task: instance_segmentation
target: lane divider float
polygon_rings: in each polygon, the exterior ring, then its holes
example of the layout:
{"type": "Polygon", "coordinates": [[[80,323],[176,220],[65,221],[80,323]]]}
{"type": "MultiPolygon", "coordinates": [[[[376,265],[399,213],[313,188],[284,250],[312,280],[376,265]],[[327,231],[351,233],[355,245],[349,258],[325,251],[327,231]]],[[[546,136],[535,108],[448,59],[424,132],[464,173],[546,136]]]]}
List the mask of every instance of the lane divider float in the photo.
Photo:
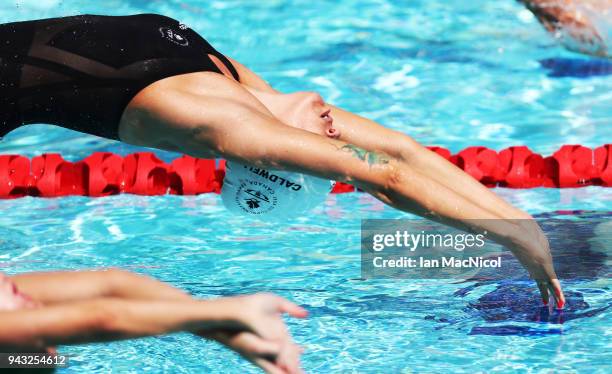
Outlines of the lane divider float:
{"type": "MultiPolygon", "coordinates": [[[[203,159],[186,156],[179,157],[168,164],[159,159],[153,152],[141,152],[122,156],[105,152],[97,152],[78,162],[67,161],[59,154],[42,154],[31,159],[18,155],[0,155],[0,198],[7,199],[27,196],[56,197],[75,195],[98,197],[125,193],[141,195],[196,195],[204,193],[220,193],[225,173],[225,160],[203,159]]],[[[580,145],[564,145],[551,155],[546,157],[533,152],[526,146],[514,146],[498,151],[479,146],[469,147],[453,155],[448,149],[440,147],[427,147],[432,151],[451,162],[488,187],[529,188],[543,187],[554,188],[573,188],[593,185],[607,187],[612,187],[612,144],[607,144],[594,149],[580,145]]],[[[355,187],[338,181],[331,193],[344,193],[356,191],[355,187]]]]}

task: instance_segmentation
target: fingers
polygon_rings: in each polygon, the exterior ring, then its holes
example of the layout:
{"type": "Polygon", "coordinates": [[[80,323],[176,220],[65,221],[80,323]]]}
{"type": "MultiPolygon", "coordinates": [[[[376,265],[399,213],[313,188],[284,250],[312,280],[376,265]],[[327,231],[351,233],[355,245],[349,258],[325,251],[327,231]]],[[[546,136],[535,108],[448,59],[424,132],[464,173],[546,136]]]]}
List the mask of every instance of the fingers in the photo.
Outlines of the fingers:
{"type": "Polygon", "coordinates": [[[558,279],[552,279],[548,282],[542,281],[538,281],[537,283],[544,305],[548,305],[552,295],[552,299],[558,309],[563,309],[565,302],[565,297],[561,288],[560,283],[558,279]]]}
{"type": "Polygon", "coordinates": [[[529,272],[531,276],[536,282],[542,298],[544,305],[548,305],[552,297],[556,307],[561,310],[565,304],[565,298],[562,291],[560,283],[556,276],[550,251],[548,240],[539,226],[535,224],[536,242],[539,245],[534,249],[528,250],[524,253],[528,255],[523,258],[523,253],[519,251],[516,255],[518,259],[522,262],[529,272]]]}
{"type": "Polygon", "coordinates": [[[249,312],[240,315],[246,327],[245,331],[235,332],[230,336],[215,336],[216,339],[243,355],[247,359],[269,373],[301,373],[300,364],[300,357],[302,353],[302,349],[294,343],[280,314],[286,313],[297,318],[305,318],[308,313],[305,309],[281,297],[268,293],[256,294],[258,295],[245,296],[240,299],[243,304],[241,310],[249,312]]]}
{"type": "Polygon", "coordinates": [[[307,310],[281,297],[277,296],[276,295],[276,299],[278,303],[279,312],[288,314],[293,317],[298,318],[304,318],[308,316],[307,310]]]}
{"type": "Polygon", "coordinates": [[[302,351],[300,347],[293,343],[288,341],[283,343],[275,342],[261,338],[251,333],[243,332],[245,333],[239,333],[224,341],[220,340],[229,347],[235,350],[249,360],[260,367],[268,373],[301,373],[300,365],[300,356],[302,351]]]}
{"type": "Polygon", "coordinates": [[[231,334],[219,331],[211,335],[214,339],[230,348],[238,353],[246,359],[262,369],[267,373],[276,374],[285,374],[285,370],[276,364],[276,357],[281,348],[278,344],[270,342],[250,333],[245,333],[231,334]]]}
{"type": "Polygon", "coordinates": [[[258,366],[267,373],[272,374],[284,374],[287,372],[286,371],[280,368],[280,367],[273,363],[264,359],[260,358],[252,360],[253,363],[258,366]]]}
{"type": "Polygon", "coordinates": [[[556,301],[556,305],[558,309],[562,309],[565,305],[566,300],[562,290],[561,285],[558,279],[551,279],[550,283],[549,284],[549,288],[555,297],[556,301]]]}
{"type": "Polygon", "coordinates": [[[287,343],[280,349],[275,357],[252,355],[244,354],[245,357],[268,372],[273,373],[281,372],[284,373],[302,373],[300,357],[302,351],[301,347],[291,343],[287,343]]]}
{"type": "Polygon", "coordinates": [[[266,359],[270,361],[276,361],[279,353],[281,349],[281,344],[267,340],[262,339],[255,335],[248,333],[243,333],[241,337],[245,348],[248,347],[250,348],[249,354],[254,354],[258,356],[266,359]]]}
{"type": "Polygon", "coordinates": [[[244,355],[260,357],[271,361],[275,361],[282,347],[282,343],[275,342],[261,338],[254,334],[246,332],[242,332],[230,337],[226,337],[223,343],[229,346],[233,349],[244,355]]]}
{"type": "Polygon", "coordinates": [[[300,356],[303,350],[303,348],[295,344],[291,343],[285,345],[281,350],[277,359],[278,366],[290,373],[302,373],[301,369],[300,356]]]}
{"type": "Polygon", "coordinates": [[[547,284],[546,282],[538,281],[537,283],[542,299],[543,303],[545,306],[548,305],[549,301],[549,293],[548,289],[547,284]]]}

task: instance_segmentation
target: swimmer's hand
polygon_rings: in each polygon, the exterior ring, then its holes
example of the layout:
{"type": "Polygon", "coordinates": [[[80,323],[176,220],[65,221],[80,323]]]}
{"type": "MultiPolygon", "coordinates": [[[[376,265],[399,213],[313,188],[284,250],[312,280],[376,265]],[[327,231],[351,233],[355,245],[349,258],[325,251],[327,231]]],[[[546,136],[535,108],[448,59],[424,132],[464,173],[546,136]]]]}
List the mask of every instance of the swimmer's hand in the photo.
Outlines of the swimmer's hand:
{"type": "Polygon", "coordinates": [[[560,42],[568,49],[578,52],[599,57],[612,57],[604,39],[594,24],[592,17],[599,11],[604,12],[608,7],[612,6],[612,1],[604,0],[590,4],[582,4],[574,0],[521,0],[526,6],[538,19],[543,26],[560,42]],[[596,8],[588,12],[588,5],[596,8]]]}
{"type": "Polygon", "coordinates": [[[507,245],[537,283],[544,304],[547,305],[552,298],[557,308],[562,309],[565,304],[565,298],[561,286],[554,269],[548,240],[538,224],[533,220],[519,220],[520,229],[519,233],[511,243],[507,245]]]}
{"type": "Polygon", "coordinates": [[[282,318],[285,313],[293,317],[302,318],[307,317],[307,311],[300,307],[278,296],[270,294],[258,294],[254,295],[229,298],[224,301],[232,303],[231,309],[235,324],[230,326],[207,332],[203,335],[219,342],[234,350],[266,372],[275,374],[288,373],[302,373],[300,366],[300,356],[303,349],[294,343],[282,318]]]}

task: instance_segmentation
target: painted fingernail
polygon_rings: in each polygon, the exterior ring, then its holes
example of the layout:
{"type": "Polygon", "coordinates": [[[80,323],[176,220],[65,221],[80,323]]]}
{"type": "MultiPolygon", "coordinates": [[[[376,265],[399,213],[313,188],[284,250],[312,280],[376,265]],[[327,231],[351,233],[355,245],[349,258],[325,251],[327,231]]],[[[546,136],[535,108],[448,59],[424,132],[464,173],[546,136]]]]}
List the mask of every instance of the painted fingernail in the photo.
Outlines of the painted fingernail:
{"type": "Polygon", "coordinates": [[[558,309],[562,309],[564,306],[564,302],[560,300],[558,301],[557,302],[557,307],[558,309]]]}
{"type": "Polygon", "coordinates": [[[548,301],[544,299],[542,299],[544,305],[547,306],[548,305],[548,301]]]}

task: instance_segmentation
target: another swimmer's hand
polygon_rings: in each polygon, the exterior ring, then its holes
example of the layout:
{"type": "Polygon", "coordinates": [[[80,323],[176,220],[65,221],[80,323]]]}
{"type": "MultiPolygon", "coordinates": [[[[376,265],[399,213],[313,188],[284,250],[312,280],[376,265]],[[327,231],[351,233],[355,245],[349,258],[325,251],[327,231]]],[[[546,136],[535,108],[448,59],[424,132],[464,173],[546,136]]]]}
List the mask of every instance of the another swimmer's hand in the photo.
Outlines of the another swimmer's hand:
{"type": "Polygon", "coordinates": [[[528,271],[530,275],[537,283],[543,301],[546,306],[550,302],[551,296],[557,308],[562,309],[565,304],[565,298],[561,286],[554,269],[548,240],[538,224],[533,220],[521,220],[520,223],[521,228],[520,233],[512,243],[508,245],[516,257],[528,271]]]}
{"type": "MultiPolygon", "coordinates": [[[[567,48],[574,51],[600,57],[606,57],[609,52],[606,43],[593,23],[593,21],[589,15],[584,9],[577,7],[577,5],[584,5],[574,0],[521,0],[547,30],[567,48]]],[[[594,4],[596,7],[603,8],[609,6],[610,2],[602,1],[600,5],[594,4]]]]}
{"type": "Polygon", "coordinates": [[[297,318],[303,318],[307,316],[307,311],[300,307],[280,297],[270,294],[256,294],[256,295],[228,298],[223,302],[230,302],[233,318],[237,324],[207,332],[205,336],[218,341],[241,355],[268,373],[302,373],[300,362],[300,356],[303,349],[294,343],[282,318],[285,313],[297,318]]]}

